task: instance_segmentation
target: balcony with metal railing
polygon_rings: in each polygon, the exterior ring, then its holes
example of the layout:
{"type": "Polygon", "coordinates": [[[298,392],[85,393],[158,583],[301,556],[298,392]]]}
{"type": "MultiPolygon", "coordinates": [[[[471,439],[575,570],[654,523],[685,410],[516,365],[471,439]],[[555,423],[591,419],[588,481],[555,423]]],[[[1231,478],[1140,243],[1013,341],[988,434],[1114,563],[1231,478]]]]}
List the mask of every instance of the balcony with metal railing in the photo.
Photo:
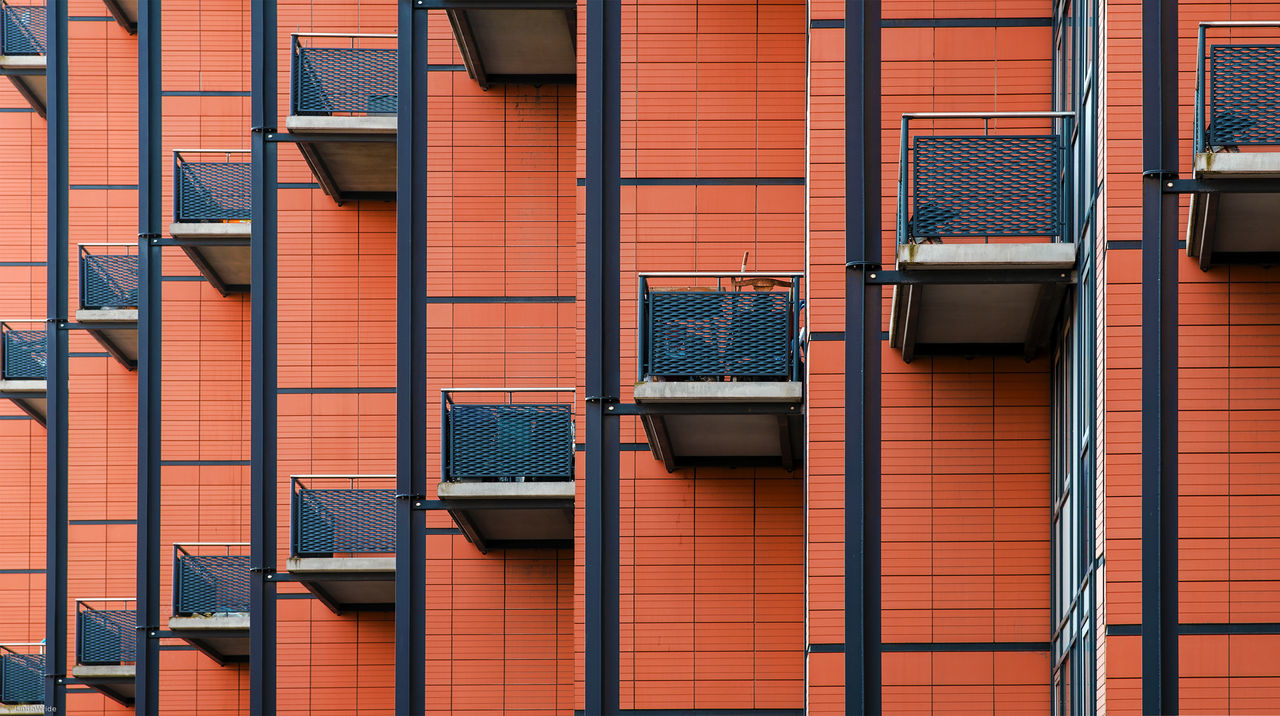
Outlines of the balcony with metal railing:
{"type": "Polygon", "coordinates": [[[395,478],[391,475],[297,475],[291,479],[291,556],[287,564],[290,573],[337,615],[349,611],[391,609],[395,602],[395,478]]]}
{"type": "Polygon", "coordinates": [[[509,0],[496,2],[492,0],[450,0],[447,11],[455,38],[469,75],[483,88],[503,83],[540,84],[574,82],[576,73],[576,3],[572,0],[509,0]]]}
{"type": "Polygon", "coordinates": [[[249,543],[193,542],[174,545],[173,576],[173,614],[169,621],[169,630],[220,664],[247,660],[249,655],[249,601],[250,567],[249,543]]]}
{"type": "Polygon", "coordinates": [[[11,4],[0,1],[0,73],[8,77],[15,87],[41,116],[45,115],[47,100],[46,67],[46,6],[42,3],[34,3],[29,1],[24,4],[11,4]]]}
{"type": "MultiPolygon", "coordinates": [[[[1202,271],[1216,265],[1239,264],[1272,265],[1280,263],[1280,152],[1280,22],[1229,21],[1200,23],[1198,30],[1192,178],[1194,183],[1186,242],[1188,255],[1199,260],[1202,271]]],[[[1165,186],[1174,184],[1171,176],[1165,186]]]]}
{"type": "Polygon", "coordinates": [[[250,242],[252,201],[250,151],[241,149],[174,149],[172,200],[173,219],[168,232],[213,287],[223,294],[248,291],[251,280],[250,242]]]}
{"type": "Polygon", "coordinates": [[[43,643],[10,643],[0,645],[0,704],[4,704],[0,710],[0,714],[13,713],[43,713],[45,658],[43,643]]]}
{"type": "Polygon", "coordinates": [[[460,388],[442,390],[442,473],[437,496],[467,537],[481,551],[518,547],[571,547],[573,536],[574,472],[574,430],[572,402],[554,402],[555,396],[573,395],[573,388],[460,388]]]}
{"type": "Polygon", "coordinates": [[[1077,248],[1070,234],[1065,196],[1071,174],[1066,149],[1072,115],[1065,112],[1006,112],[998,113],[923,113],[902,115],[898,193],[896,271],[892,273],[894,286],[890,340],[908,362],[917,354],[960,355],[1022,354],[1029,360],[1045,348],[1074,280],[1077,248]]]}
{"type": "Polygon", "coordinates": [[[106,351],[129,370],[136,368],[138,355],[138,312],[139,260],[136,244],[93,243],[79,245],[79,282],[80,306],[76,313],[76,321],[84,326],[106,351]]]}
{"type": "Polygon", "coordinates": [[[294,33],[291,44],[291,95],[286,127],[322,188],[338,203],[357,199],[395,200],[398,81],[396,38],[394,34],[294,33]]]}
{"type": "Polygon", "coordinates": [[[72,674],[74,678],[127,707],[133,704],[135,693],[135,660],[138,620],[134,598],[94,598],[76,600],[76,616],[75,663],[72,674]]]}
{"type": "Polygon", "coordinates": [[[638,275],[638,373],[634,396],[652,453],[669,471],[696,466],[780,466],[790,471],[802,461],[803,404],[802,359],[804,349],[802,272],[663,272],[638,275]]]}
{"type": "Polygon", "coordinates": [[[43,425],[47,415],[46,384],[47,348],[47,334],[44,320],[0,320],[0,398],[8,399],[43,425]]]}

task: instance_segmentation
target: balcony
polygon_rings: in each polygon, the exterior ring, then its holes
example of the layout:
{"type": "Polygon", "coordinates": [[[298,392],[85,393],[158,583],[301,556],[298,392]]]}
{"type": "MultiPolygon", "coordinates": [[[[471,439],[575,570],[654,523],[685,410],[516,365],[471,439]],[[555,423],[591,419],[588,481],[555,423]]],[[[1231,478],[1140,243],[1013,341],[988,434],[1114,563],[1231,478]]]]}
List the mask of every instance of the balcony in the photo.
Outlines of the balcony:
{"type": "Polygon", "coordinates": [[[344,476],[304,475],[292,477],[292,555],[287,564],[291,574],[336,614],[358,610],[379,610],[395,608],[395,499],[394,476],[344,476]]]}
{"type": "Polygon", "coordinates": [[[576,73],[576,3],[571,0],[560,2],[494,2],[490,0],[480,0],[471,2],[454,2],[448,14],[455,38],[469,75],[483,88],[502,83],[544,84],[549,83],[574,83],[576,73]]]}
{"type": "Polygon", "coordinates": [[[45,656],[43,643],[15,643],[0,645],[0,705],[0,714],[43,713],[45,656]]]}
{"type": "Polygon", "coordinates": [[[376,34],[295,33],[292,37],[292,75],[291,108],[285,125],[323,190],[338,203],[362,199],[394,201],[396,189],[396,150],[398,81],[396,35],[376,34]]]}
{"type": "Polygon", "coordinates": [[[138,356],[138,310],[139,264],[136,244],[80,244],[80,307],[76,313],[76,321],[84,326],[109,354],[131,371],[136,368],[138,356]]]}
{"type": "Polygon", "coordinates": [[[799,289],[803,275],[797,272],[767,273],[652,273],[639,275],[639,373],[634,396],[652,453],[670,472],[680,468],[704,466],[779,466],[792,471],[802,460],[803,406],[802,360],[803,342],[803,303],[799,289]]]}
{"type": "Polygon", "coordinates": [[[135,658],[138,620],[133,598],[77,599],[76,632],[76,663],[71,674],[77,680],[127,707],[133,704],[135,693],[135,658]]]}
{"type": "Polygon", "coordinates": [[[138,12],[139,8],[138,0],[104,0],[106,7],[116,22],[130,34],[136,34],[139,16],[138,12]]]}
{"type": "Polygon", "coordinates": [[[249,596],[250,570],[249,543],[188,543],[174,546],[174,600],[173,615],[169,621],[169,630],[220,664],[248,661],[249,654],[249,596]]]}
{"type": "Polygon", "coordinates": [[[45,117],[47,101],[46,68],[46,8],[44,4],[11,5],[0,1],[0,74],[6,75],[16,88],[27,100],[41,117],[45,117]]]}
{"type": "Polygon", "coordinates": [[[174,150],[173,183],[173,220],[169,232],[210,284],[224,296],[236,292],[248,292],[251,281],[250,241],[251,237],[251,164],[248,150],[197,150],[174,150]]]}
{"type": "Polygon", "coordinates": [[[1202,271],[1217,265],[1242,264],[1271,265],[1280,263],[1280,167],[1280,44],[1216,44],[1206,49],[1209,33],[1215,29],[1229,29],[1233,36],[1267,34],[1274,36],[1280,22],[1218,22],[1200,24],[1198,36],[1194,128],[1193,179],[1209,190],[1192,193],[1186,243],[1188,256],[1198,259],[1202,271]]]}
{"type": "Polygon", "coordinates": [[[523,399],[574,392],[571,388],[513,388],[509,389],[451,389],[442,391],[442,478],[436,495],[468,538],[482,553],[492,549],[523,547],[567,547],[572,545],[574,492],[574,434],[572,403],[527,402],[523,399]],[[491,402],[496,395],[502,402],[491,402]]]}
{"type": "Polygon", "coordinates": [[[1046,346],[1075,278],[1076,246],[1069,238],[1065,202],[1066,177],[1065,144],[1070,113],[935,113],[903,115],[898,189],[897,268],[891,315],[890,341],[908,363],[918,354],[970,356],[1015,353],[1030,360],[1046,346]],[[932,124],[932,132],[911,136],[911,120],[932,124]]]}
{"type": "Polygon", "coordinates": [[[29,320],[0,322],[0,397],[9,399],[43,426],[47,416],[46,383],[47,347],[47,334],[44,321],[29,320]]]}

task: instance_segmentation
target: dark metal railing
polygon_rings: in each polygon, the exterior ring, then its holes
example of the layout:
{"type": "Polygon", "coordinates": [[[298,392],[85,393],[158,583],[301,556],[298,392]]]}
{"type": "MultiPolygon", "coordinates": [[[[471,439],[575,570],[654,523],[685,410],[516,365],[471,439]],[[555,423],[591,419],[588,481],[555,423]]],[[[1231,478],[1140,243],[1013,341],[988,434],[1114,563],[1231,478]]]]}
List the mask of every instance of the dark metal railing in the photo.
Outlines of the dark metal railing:
{"type": "Polygon", "coordinates": [[[173,188],[174,221],[180,223],[194,223],[250,221],[252,208],[251,193],[251,163],[248,159],[248,150],[174,150],[173,188]],[[186,155],[222,155],[222,160],[187,161],[186,155]],[[233,156],[244,159],[233,160],[233,156]]]}
{"type": "Polygon", "coordinates": [[[292,37],[291,115],[395,115],[397,111],[398,85],[397,54],[394,35],[369,34],[295,33],[292,37]],[[348,47],[319,47],[303,44],[321,38],[348,41],[348,47]],[[357,46],[366,44],[389,45],[381,47],[357,46]]]}
{"type": "Polygon", "coordinates": [[[114,308],[136,308],[138,304],[139,262],[136,244],[80,244],[80,304],[82,309],[95,310],[114,308]],[[90,251],[91,246],[96,252],[90,251]]]}
{"type": "Polygon", "coordinates": [[[174,614],[180,616],[226,613],[249,612],[250,558],[247,543],[188,543],[184,545],[174,544],[174,614]]]}
{"type": "Polygon", "coordinates": [[[759,273],[755,272],[697,273],[652,273],[639,275],[638,328],[638,379],[693,380],[799,380],[801,375],[803,302],[799,287],[804,274],[797,272],[759,273]]]}
{"type": "Polygon", "coordinates": [[[569,403],[536,403],[514,402],[516,396],[573,392],[572,388],[501,388],[497,389],[448,389],[442,391],[442,479],[446,481],[569,481],[574,477],[574,438],[573,405],[569,403]],[[465,394],[468,398],[486,394],[503,396],[506,402],[459,402],[456,397],[465,394]]]}
{"type": "Polygon", "coordinates": [[[1280,44],[1222,44],[1206,49],[1208,31],[1215,28],[1228,29],[1280,29],[1280,22],[1224,21],[1199,24],[1197,47],[1197,75],[1193,139],[1195,152],[1204,152],[1208,149],[1252,145],[1280,145],[1280,44]],[[1206,60],[1208,64],[1208,85],[1206,98],[1206,60]]]}
{"type": "Polygon", "coordinates": [[[46,51],[46,5],[12,5],[0,2],[0,55],[44,55],[46,51]]]}
{"type": "Polygon", "coordinates": [[[77,600],[76,635],[76,663],[83,665],[114,665],[135,662],[137,629],[138,625],[136,608],[124,608],[129,604],[136,602],[133,598],[99,598],[77,600]]]}
{"type": "Polygon", "coordinates": [[[45,658],[43,645],[38,643],[0,645],[0,703],[12,705],[42,703],[44,696],[44,680],[45,658]]]}
{"type": "Polygon", "coordinates": [[[42,380],[46,378],[47,355],[47,332],[43,329],[17,329],[10,323],[20,323],[26,325],[43,325],[38,321],[0,322],[0,377],[7,380],[42,380]]]}
{"type": "Polygon", "coordinates": [[[902,115],[898,191],[898,244],[954,238],[1045,238],[1050,241],[1068,241],[1066,193],[1069,177],[1066,147],[1072,112],[997,112],[993,113],[915,113],[902,115]],[[980,133],[911,135],[911,120],[981,121],[980,133]],[[991,120],[1041,120],[1053,128],[1042,134],[993,132],[991,120]]]}
{"type": "Polygon", "coordinates": [[[394,484],[394,476],[351,476],[305,475],[292,477],[292,551],[295,556],[330,556],[336,553],[395,553],[395,487],[377,488],[375,484],[394,484]]]}

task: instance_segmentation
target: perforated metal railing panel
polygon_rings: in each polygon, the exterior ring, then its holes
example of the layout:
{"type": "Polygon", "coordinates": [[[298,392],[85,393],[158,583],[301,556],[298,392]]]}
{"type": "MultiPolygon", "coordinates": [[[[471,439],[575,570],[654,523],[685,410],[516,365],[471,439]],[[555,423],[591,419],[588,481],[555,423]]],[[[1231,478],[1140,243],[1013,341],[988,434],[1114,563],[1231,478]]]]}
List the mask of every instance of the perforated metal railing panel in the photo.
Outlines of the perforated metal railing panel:
{"type": "Polygon", "coordinates": [[[371,48],[327,48],[303,47],[294,55],[295,109],[296,114],[322,114],[343,113],[366,114],[393,114],[397,112],[398,75],[395,49],[371,48]]]}
{"type": "Polygon", "coordinates": [[[1213,146],[1263,145],[1280,144],[1280,45],[1230,45],[1211,47],[1210,54],[1208,142],[1213,146]]]}
{"type": "Polygon", "coordinates": [[[42,703],[44,694],[43,677],[45,658],[43,654],[24,654],[11,653],[0,656],[0,701],[7,704],[42,703]]]}
{"type": "Polygon", "coordinates": [[[671,291],[653,290],[646,295],[648,304],[645,343],[647,358],[646,375],[666,377],[756,377],[782,379],[790,375],[793,316],[790,293],[780,291],[671,291]]]}
{"type": "Polygon", "coordinates": [[[4,5],[3,10],[3,27],[0,31],[0,54],[9,55],[41,55],[46,53],[46,9],[44,5],[26,5],[22,6],[4,5]]]}
{"type": "Polygon", "coordinates": [[[47,351],[47,333],[42,330],[8,330],[3,333],[3,378],[11,380],[41,380],[46,377],[47,351]]]}
{"type": "Polygon", "coordinates": [[[395,491],[391,489],[299,489],[295,495],[295,518],[298,522],[295,532],[295,555],[329,554],[339,552],[395,552],[395,491]]]}
{"type": "Polygon", "coordinates": [[[181,555],[178,561],[178,580],[175,603],[175,614],[202,614],[247,612],[249,608],[250,559],[248,555],[181,555]]]}
{"type": "Polygon", "coordinates": [[[81,255],[82,307],[86,309],[121,308],[137,307],[138,302],[139,272],[138,255],[81,255]]]}
{"type": "Polygon", "coordinates": [[[566,404],[529,404],[467,405],[457,404],[448,411],[449,442],[447,476],[451,479],[486,478],[496,479],[529,478],[548,480],[568,480],[573,478],[573,436],[572,407],[566,404]]]}
{"type": "Polygon", "coordinates": [[[233,221],[250,219],[252,207],[251,196],[251,164],[247,162],[179,162],[176,167],[178,196],[175,205],[175,220],[181,222],[233,221]]]}
{"type": "Polygon", "coordinates": [[[1062,145],[1059,135],[1037,136],[918,136],[913,139],[913,201],[910,236],[917,237],[1014,236],[1059,236],[1062,232],[1062,145]]]}
{"type": "Polygon", "coordinates": [[[120,664],[135,661],[137,626],[137,610],[113,609],[86,609],[79,612],[77,622],[77,663],[88,665],[120,664]]]}

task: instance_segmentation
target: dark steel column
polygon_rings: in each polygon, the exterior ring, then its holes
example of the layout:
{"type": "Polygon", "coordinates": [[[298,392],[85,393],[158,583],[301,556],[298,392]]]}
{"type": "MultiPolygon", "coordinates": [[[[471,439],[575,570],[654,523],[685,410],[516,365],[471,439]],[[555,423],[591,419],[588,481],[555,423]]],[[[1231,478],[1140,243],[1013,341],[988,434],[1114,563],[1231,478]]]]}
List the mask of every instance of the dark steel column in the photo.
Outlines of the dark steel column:
{"type": "Polygon", "coordinates": [[[1178,710],[1177,560],[1178,534],[1178,414],[1177,410],[1178,340],[1178,277],[1177,273],[1178,197],[1162,193],[1162,182],[1178,171],[1177,2],[1143,0],[1142,13],[1143,142],[1142,399],[1142,661],[1144,713],[1176,714],[1178,710]]]}
{"type": "Polygon", "coordinates": [[[881,705],[880,555],[881,323],[882,287],[868,282],[868,275],[882,261],[881,200],[881,169],[880,64],[881,0],[846,0],[845,64],[846,264],[845,389],[845,654],[846,710],[850,713],[879,713],[881,705]]]}
{"type": "Polygon", "coordinates": [[[138,401],[137,604],[138,628],[136,649],[135,706],[138,716],[159,716],[159,639],[161,592],[160,584],[161,468],[161,410],[162,250],[156,240],[162,238],[161,53],[161,0],[140,0],[138,7],[139,117],[139,304],[138,401]]]}
{"type": "Polygon", "coordinates": [[[620,146],[621,8],[618,2],[594,0],[588,3],[586,20],[585,295],[586,330],[585,403],[585,713],[595,716],[617,714],[619,704],[619,419],[612,410],[620,391],[620,146]]]}
{"type": "Polygon", "coordinates": [[[274,580],[277,540],[276,484],[277,472],[277,145],[271,141],[277,123],[277,16],[275,0],[251,0],[252,239],[251,244],[251,476],[250,713],[259,716],[276,713],[276,585],[274,580]]]}
{"type": "Polygon", "coordinates": [[[426,496],[426,403],[427,139],[427,10],[415,10],[416,0],[399,0],[398,23],[397,225],[397,446],[396,451],[397,499],[396,512],[396,638],[395,653],[396,713],[400,716],[419,716],[425,709],[425,512],[414,509],[414,499],[426,496]]]}

